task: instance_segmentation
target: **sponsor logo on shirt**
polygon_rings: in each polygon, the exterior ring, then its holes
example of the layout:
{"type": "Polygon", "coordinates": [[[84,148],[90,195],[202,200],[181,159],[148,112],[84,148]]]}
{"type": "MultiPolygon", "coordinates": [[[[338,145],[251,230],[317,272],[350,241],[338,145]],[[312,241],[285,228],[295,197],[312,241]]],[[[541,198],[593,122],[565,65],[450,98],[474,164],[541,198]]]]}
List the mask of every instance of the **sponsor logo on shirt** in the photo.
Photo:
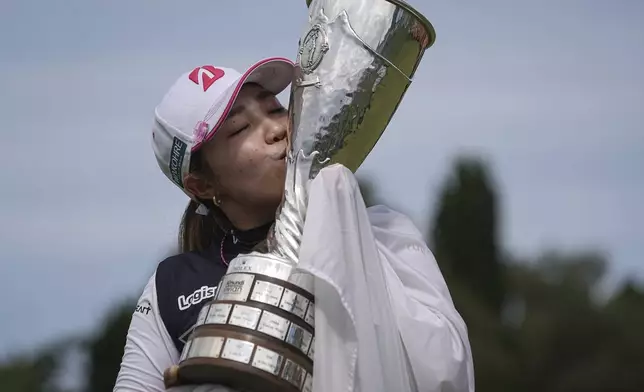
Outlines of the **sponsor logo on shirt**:
{"type": "Polygon", "coordinates": [[[151,308],[150,303],[146,300],[144,300],[144,301],[136,306],[135,311],[137,313],[142,313],[140,314],[148,315],[151,310],[151,308]]]}
{"type": "Polygon", "coordinates": [[[214,297],[217,287],[217,286],[203,286],[187,296],[181,295],[177,298],[178,302],[178,306],[181,311],[185,311],[192,306],[198,304],[204,300],[210,298],[214,297]]]}

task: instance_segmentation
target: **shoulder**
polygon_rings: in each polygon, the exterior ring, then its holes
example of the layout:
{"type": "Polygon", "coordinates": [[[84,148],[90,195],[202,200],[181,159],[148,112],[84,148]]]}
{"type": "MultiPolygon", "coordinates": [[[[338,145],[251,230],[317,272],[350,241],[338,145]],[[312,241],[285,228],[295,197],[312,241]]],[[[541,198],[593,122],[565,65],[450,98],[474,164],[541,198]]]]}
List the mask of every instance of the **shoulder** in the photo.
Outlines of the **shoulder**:
{"type": "MultiPolygon", "coordinates": [[[[213,282],[216,284],[226,271],[225,267],[218,259],[214,259],[204,252],[188,252],[168,257],[159,263],[156,272],[156,286],[158,294],[172,294],[174,293],[188,295],[193,293],[203,285],[210,286],[213,282]]],[[[187,308],[203,299],[197,293],[195,298],[191,299],[192,303],[181,303],[177,300],[177,307],[183,311],[187,308]]]]}
{"type": "Polygon", "coordinates": [[[207,301],[213,297],[221,277],[225,274],[226,268],[218,259],[214,259],[204,252],[188,252],[169,257],[160,262],[157,268],[155,276],[156,295],[160,314],[169,333],[178,349],[181,349],[197,317],[200,310],[207,301]]]}
{"type": "Polygon", "coordinates": [[[156,274],[157,285],[161,284],[163,285],[183,283],[189,283],[196,275],[217,270],[217,266],[218,260],[214,260],[204,252],[186,252],[168,257],[160,262],[157,267],[156,274]]]}

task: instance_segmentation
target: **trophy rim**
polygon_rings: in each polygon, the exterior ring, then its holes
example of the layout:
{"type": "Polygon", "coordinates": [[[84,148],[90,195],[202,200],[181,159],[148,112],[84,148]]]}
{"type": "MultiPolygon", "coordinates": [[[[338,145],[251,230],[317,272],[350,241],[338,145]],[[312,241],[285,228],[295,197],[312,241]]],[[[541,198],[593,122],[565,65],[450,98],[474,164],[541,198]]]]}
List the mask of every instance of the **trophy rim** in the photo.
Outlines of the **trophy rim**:
{"type": "MultiPolygon", "coordinates": [[[[402,8],[406,10],[416,17],[419,21],[425,28],[428,34],[429,38],[428,43],[426,44],[424,49],[428,49],[435,43],[436,39],[436,33],[434,28],[430,21],[422,14],[407,2],[403,0],[385,0],[402,8]]],[[[309,7],[313,0],[306,0],[307,7],[309,7]]]]}

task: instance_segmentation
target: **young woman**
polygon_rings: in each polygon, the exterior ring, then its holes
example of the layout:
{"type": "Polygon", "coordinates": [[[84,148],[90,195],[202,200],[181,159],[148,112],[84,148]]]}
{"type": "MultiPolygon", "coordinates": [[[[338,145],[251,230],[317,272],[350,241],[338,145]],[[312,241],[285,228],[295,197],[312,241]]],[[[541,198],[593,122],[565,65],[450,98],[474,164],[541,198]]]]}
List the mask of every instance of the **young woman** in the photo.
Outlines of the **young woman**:
{"type": "MultiPolygon", "coordinates": [[[[156,108],[152,140],[155,155],[164,174],[191,198],[181,222],[179,238],[181,253],[162,261],[144,289],[134,313],[128,333],[120,372],[116,381],[115,391],[163,391],[163,371],[177,363],[202,306],[212,298],[230,260],[240,253],[248,252],[265,238],[283,194],[285,175],[287,112],[275,96],[289,85],[293,75],[293,64],[287,59],[271,58],[259,62],[242,74],[230,68],[207,66],[197,67],[179,78],[156,108]]],[[[453,307],[445,282],[417,230],[403,217],[381,207],[370,212],[371,226],[377,241],[388,230],[389,240],[380,241],[383,257],[398,258],[403,263],[386,267],[389,291],[398,291],[394,313],[417,391],[474,391],[470,350],[465,325],[453,307]],[[405,249],[398,249],[401,240],[390,240],[405,231],[405,249]]]]}

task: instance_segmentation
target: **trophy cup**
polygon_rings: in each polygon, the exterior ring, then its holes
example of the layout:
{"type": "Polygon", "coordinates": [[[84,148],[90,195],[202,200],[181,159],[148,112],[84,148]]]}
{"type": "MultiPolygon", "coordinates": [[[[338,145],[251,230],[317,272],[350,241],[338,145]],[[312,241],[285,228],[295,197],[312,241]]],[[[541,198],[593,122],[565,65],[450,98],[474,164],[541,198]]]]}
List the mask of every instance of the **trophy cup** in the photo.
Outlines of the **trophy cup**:
{"type": "Polygon", "coordinates": [[[309,182],[327,165],[339,163],[355,172],[383,133],[404,95],[424,53],[434,42],[435,34],[432,26],[419,12],[401,0],[308,0],[309,24],[300,42],[289,104],[289,145],[284,196],[267,239],[267,250],[240,255],[231,261],[212,301],[203,307],[193,331],[182,352],[179,364],[165,371],[166,387],[181,385],[216,384],[247,392],[282,392],[311,391],[315,338],[313,277],[297,269],[299,248],[306,216],[309,182]]]}

